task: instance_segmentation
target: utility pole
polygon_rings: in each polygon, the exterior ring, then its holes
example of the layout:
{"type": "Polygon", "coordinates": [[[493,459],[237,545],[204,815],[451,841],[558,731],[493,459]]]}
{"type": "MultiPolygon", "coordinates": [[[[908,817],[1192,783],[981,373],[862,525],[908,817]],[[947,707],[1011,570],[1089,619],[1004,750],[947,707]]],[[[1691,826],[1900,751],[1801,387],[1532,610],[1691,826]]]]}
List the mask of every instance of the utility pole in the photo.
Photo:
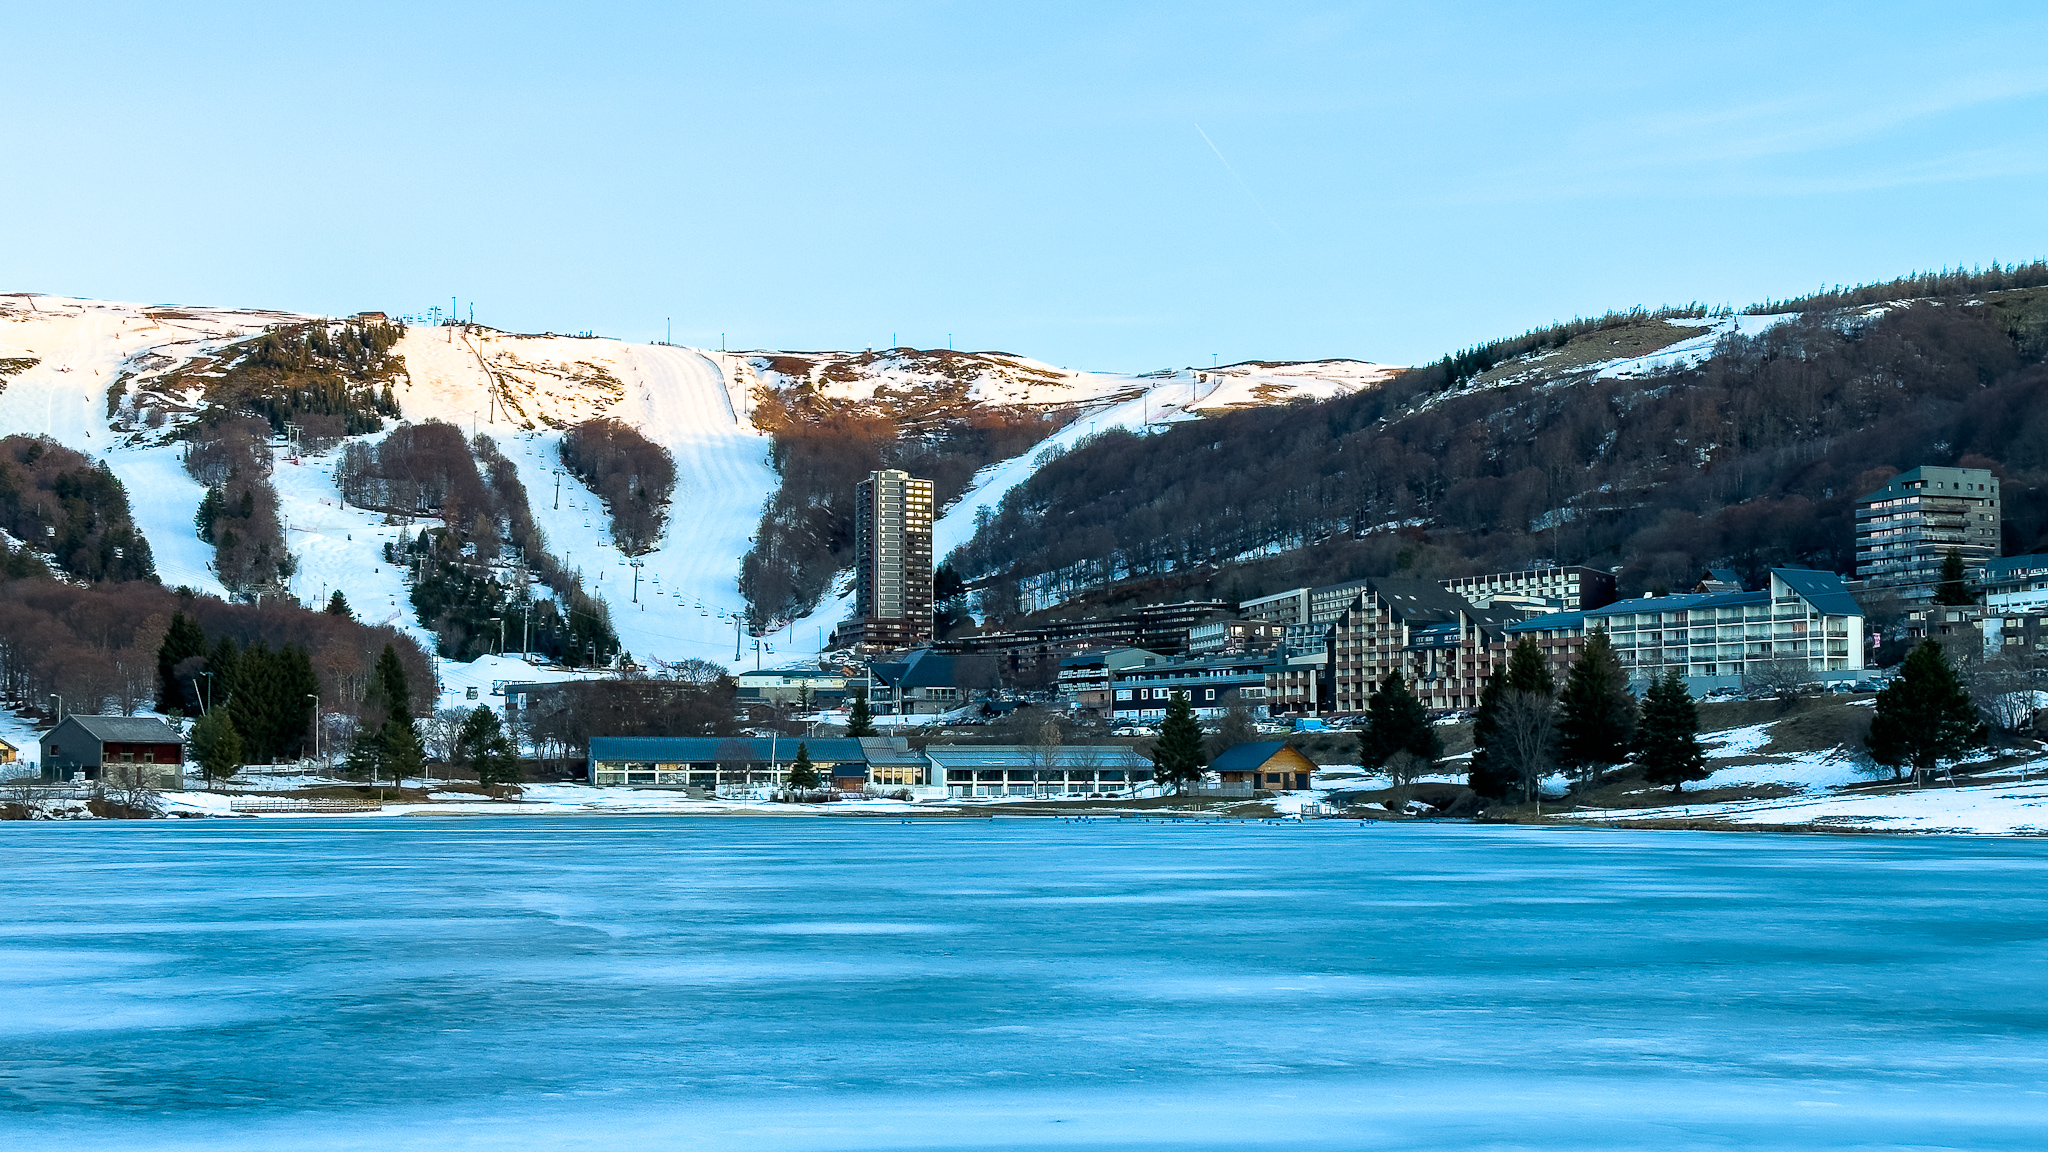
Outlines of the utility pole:
{"type": "Polygon", "coordinates": [[[320,729],[319,698],[317,694],[307,694],[306,698],[314,702],[313,723],[316,749],[315,750],[315,760],[319,762],[321,747],[320,740],[321,736],[320,729]]]}

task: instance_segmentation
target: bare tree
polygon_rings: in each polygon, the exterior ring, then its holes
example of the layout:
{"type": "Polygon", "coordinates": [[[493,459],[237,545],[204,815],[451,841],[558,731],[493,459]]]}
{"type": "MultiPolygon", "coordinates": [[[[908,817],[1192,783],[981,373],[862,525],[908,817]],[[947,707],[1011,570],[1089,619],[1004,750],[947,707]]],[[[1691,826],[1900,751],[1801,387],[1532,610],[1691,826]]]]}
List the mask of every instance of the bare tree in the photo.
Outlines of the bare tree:
{"type": "Polygon", "coordinates": [[[1413,786],[1418,777],[1430,769],[1433,763],[1407,750],[1399,750],[1389,756],[1383,765],[1390,781],[1390,794],[1387,806],[1389,811],[1405,815],[1413,792],[1413,786]]]}
{"type": "Polygon", "coordinates": [[[1764,659],[1747,661],[1742,676],[1743,689],[1748,694],[1766,696],[1777,700],[1784,708],[1813,686],[1814,681],[1807,658],[1781,652],[1764,659]]]}
{"type": "Polygon", "coordinates": [[[1501,692],[1495,723],[1496,743],[1489,746],[1489,755],[1498,756],[1526,802],[1533,800],[1540,804],[1540,783],[1553,767],[1553,740],[1555,721],[1554,697],[1547,693],[1516,689],[1501,692]]]}
{"type": "Polygon", "coordinates": [[[1036,726],[1030,746],[1030,757],[1035,769],[1034,774],[1033,797],[1040,795],[1042,783],[1054,772],[1063,768],[1062,747],[1062,732],[1057,722],[1047,717],[1036,726]]]}
{"type": "Polygon", "coordinates": [[[2029,729],[2033,725],[2035,689],[2040,677],[2040,657],[2016,654],[2002,654],[1990,659],[1973,660],[1958,669],[1974,702],[1990,726],[2002,732],[2014,733],[2029,729]]]}

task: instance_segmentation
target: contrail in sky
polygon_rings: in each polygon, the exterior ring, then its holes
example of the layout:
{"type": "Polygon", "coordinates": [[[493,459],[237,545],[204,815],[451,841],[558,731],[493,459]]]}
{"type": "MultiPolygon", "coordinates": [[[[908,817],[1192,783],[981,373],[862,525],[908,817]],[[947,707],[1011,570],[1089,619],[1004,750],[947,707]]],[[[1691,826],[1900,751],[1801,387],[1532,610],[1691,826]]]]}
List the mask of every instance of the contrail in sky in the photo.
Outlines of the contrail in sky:
{"type": "Polygon", "coordinates": [[[1247,184],[1201,127],[1197,120],[1194,125],[1204,141],[1240,186],[1252,203],[1278,232],[1284,236],[1284,230],[1264,207],[1247,184]]]}

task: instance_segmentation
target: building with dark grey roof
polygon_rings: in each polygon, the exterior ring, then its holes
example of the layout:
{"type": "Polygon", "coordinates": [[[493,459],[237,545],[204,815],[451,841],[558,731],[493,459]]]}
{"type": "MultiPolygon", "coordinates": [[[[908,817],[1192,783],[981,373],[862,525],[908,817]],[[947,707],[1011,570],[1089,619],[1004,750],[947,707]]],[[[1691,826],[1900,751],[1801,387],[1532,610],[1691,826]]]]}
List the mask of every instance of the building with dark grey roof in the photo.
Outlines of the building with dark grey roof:
{"type": "Polygon", "coordinates": [[[84,779],[118,785],[174,790],[183,788],[183,739],[177,730],[160,718],[92,715],[70,715],[41,738],[42,776],[46,781],[60,782],[81,774],[84,779]]]}

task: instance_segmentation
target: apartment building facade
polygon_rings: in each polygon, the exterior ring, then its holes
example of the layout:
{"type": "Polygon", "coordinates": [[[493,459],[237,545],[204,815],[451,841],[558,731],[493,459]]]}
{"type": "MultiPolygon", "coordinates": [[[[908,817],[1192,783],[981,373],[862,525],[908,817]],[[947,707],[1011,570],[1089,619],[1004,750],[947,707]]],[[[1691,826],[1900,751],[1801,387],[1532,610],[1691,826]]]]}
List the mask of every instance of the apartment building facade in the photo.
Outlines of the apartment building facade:
{"type": "Polygon", "coordinates": [[[1972,576],[1981,579],[1987,564],[2001,551],[2002,500],[1999,480],[1989,470],[1924,466],[1909,470],[1857,501],[1855,513],[1856,576],[1868,585],[1895,588],[1909,603],[1931,601],[1944,559],[1951,550],[1960,554],[1972,576]]]}
{"type": "Polygon", "coordinates": [[[930,642],[933,634],[933,576],[932,531],[934,514],[932,482],[894,469],[877,471],[857,485],[855,507],[855,585],[853,629],[843,625],[841,638],[866,647],[900,649],[930,642]]]}

